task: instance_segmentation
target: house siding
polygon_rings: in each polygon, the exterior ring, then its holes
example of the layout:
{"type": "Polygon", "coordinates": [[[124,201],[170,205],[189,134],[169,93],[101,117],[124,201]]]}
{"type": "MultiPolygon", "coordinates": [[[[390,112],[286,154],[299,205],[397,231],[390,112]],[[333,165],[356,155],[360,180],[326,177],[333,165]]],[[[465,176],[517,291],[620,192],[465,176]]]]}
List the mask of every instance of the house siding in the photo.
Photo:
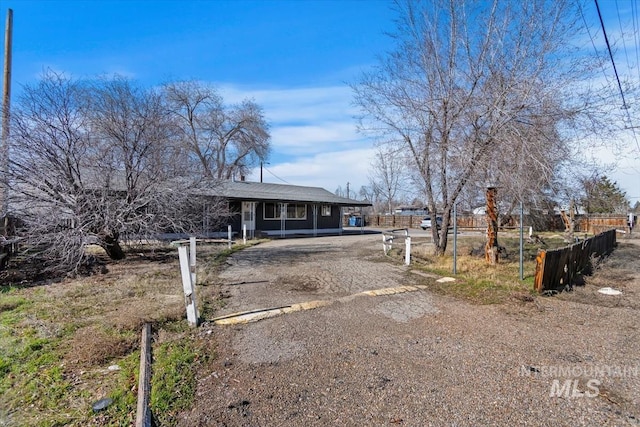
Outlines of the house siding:
{"type": "MultiPolygon", "coordinates": [[[[331,216],[322,216],[321,206],[324,204],[317,204],[318,208],[317,225],[317,230],[321,231],[324,229],[336,229],[341,228],[341,208],[335,205],[331,205],[331,216]]],[[[281,230],[281,219],[264,219],[264,202],[256,202],[255,223],[256,232],[266,231],[265,232],[281,230]]],[[[302,230],[313,230],[314,226],[313,215],[313,203],[305,203],[306,209],[306,219],[287,219],[285,223],[285,230],[289,231],[302,230]]],[[[241,227],[240,202],[236,202],[233,207],[238,214],[233,216],[231,224],[234,231],[240,231],[241,227]]]]}
{"type": "Polygon", "coordinates": [[[242,202],[233,200],[229,202],[229,210],[232,214],[229,220],[229,223],[232,227],[232,231],[237,233],[241,233],[242,223],[241,212],[242,202]]]}
{"type": "Polygon", "coordinates": [[[335,205],[331,205],[331,216],[321,216],[321,210],[322,204],[318,204],[318,219],[317,223],[318,229],[332,229],[341,227],[341,208],[335,205]]]}

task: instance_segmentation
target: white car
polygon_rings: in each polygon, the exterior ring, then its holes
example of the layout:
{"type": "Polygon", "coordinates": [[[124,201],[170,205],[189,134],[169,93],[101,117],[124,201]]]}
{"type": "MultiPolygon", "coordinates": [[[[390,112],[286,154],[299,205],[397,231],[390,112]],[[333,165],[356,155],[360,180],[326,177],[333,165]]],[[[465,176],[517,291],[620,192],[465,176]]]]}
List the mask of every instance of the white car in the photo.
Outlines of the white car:
{"type": "MultiPolygon", "coordinates": [[[[431,218],[432,217],[428,216],[421,221],[420,228],[424,229],[425,230],[432,227],[432,223],[431,218]]],[[[436,225],[439,229],[442,225],[442,217],[440,216],[436,216],[436,225]]]]}

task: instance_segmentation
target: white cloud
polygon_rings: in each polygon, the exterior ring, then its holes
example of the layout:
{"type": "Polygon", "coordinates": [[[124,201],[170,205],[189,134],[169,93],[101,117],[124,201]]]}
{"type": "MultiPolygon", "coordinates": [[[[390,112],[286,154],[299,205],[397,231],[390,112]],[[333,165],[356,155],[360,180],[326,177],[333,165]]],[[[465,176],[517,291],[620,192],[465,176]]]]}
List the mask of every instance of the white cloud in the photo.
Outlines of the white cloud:
{"type": "Polygon", "coordinates": [[[364,140],[362,136],[356,132],[355,124],[349,120],[347,121],[338,121],[326,122],[314,125],[310,124],[295,126],[274,126],[271,133],[273,147],[278,150],[286,150],[287,154],[318,153],[329,150],[335,150],[341,148],[347,149],[355,146],[370,145],[370,141],[364,140]]]}
{"type": "MultiPolygon", "coordinates": [[[[226,84],[217,86],[227,103],[236,103],[246,98],[251,98],[264,108],[265,115],[271,124],[272,146],[273,150],[270,161],[263,171],[263,181],[277,183],[283,180],[291,184],[321,187],[333,192],[339,186],[345,189],[348,181],[351,190],[357,192],[362,185],[367,185],[370,165],[374,151],[373,142],[357,132],[354,116],[356,111],[351,105],[352,93],[348,86],[337,86],[289,89],[249,89],[226,84]]],[[[247,179],[259,181],[260,171],[256,169],[247,179]]]]}
{"type": "Polygon", "coordinates": [[[621,189],[625,191],[632,205],[637,201],[640,201],[640,135],[637,135],[638,140],[634,139],[633,133],[627,132],[621,135],[616,147],[604,147],[594,150],[592,156],[597,159],[600,164],[605,165],[610,165],[610,168],[606,168],[604,173],[611,179],[616,182],[621,189]]]}
{"type": "MultiPolygon", "coordinates": [[[[349,150],[318,153],[312,156],[298,157],[294,161],[270,165],[263,172],[263,182],[282,183],[281,179],[290,184],[321,187],[333,192],[339,187],[345,189],[348,181],[351,191],[357,192],[361,186],[368,184],[369,167],[375,152],[374,148],[362,148],[349,150]]],[[[255,181],[259,180],[259,168],[248,178],[255,181]]]]}
{"type": "Polygon", "coordinates": [[[227,85],[219,85],[219,89],[225,100],[230,103],[237,103],[246,98],[253,99],[264,108],[267,119],[275,123],[292,123],[314,121],[312,122],[326,121],[330,119],[351,119],[357,111],[351,106],[352,94],[351,89],[346,86],[336,86],[309,88],[285,89],[251,89],[227,85]]]}
{"type": "MultiPolygon", "coordinates": [[[[264,108],[265,114],[271,123],[272,145],[273,149],[270,161],[263,172],[263,181],[277,183],[283,180],[291,184],[321,187],[333,192],[338,187],[345,189],[348,181],[352,191],[358,191],[362,185],[367,185],[372,161],[375,151],[373,141],[358,133],[354,117],[356,110],[351,104],[352,97],[351,88],[344,86],[286,89],[245,88],[226,84],[218,86],[226,102],[235,103],[247,98],[252,98],[264,108]]],[[[632,204],[640,198],[640,151],[627,133],[620,143],[622,148],[618,150],[604,149],[593,149],[592,154],[601,163],[616,164],[607,174],[628,194],[632,204]]],[[[259,181],[260,173],[258,168],[247,179],[259,181]]]]}

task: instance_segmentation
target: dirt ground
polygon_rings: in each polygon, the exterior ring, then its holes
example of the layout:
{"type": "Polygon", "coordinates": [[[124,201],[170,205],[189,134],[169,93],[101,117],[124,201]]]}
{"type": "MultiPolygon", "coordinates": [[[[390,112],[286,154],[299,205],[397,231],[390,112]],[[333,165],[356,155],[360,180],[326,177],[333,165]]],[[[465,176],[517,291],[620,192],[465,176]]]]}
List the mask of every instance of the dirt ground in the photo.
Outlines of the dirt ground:
{"type": "Polygon", "coordinates": [[[218,317],[239,312],[275,309],[263,320],[241,323],[217,324],[210,318],[199,332],[217,342],[218,357],[211,371],[200,376],[195,408],[180,415],[179,426],[283,426],[368,425],[437,426],[520,425],[613,426],[640,425],[640,343],[638,315],[640,304],[640,245],[623,240],[616,251],[584,286],[560,296],[528,298],[495,305],[475,305],[429,292],[420,286],[433,278],[412,274],[410,270],[384,258],[379,234],[272,241],[234,254],[215,280],[225,305],[213,314],[218,317]],[[622,296],[606,296],[596,291],[606,285],[623,291],[622,296]]]}

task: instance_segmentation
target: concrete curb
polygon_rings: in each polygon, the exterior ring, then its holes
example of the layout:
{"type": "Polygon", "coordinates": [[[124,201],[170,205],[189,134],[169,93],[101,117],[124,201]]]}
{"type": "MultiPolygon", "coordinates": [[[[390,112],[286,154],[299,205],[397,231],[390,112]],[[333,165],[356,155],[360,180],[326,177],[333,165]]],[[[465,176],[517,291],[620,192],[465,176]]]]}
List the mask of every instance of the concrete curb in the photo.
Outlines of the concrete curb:
{"type": "Polygon", "coordinates": [[[212,319],[212,322],[217,325],[230,325],[250,323],[277,316],[294,312],[314,309],[331,305],[337,302],[346,302],[358,296],[384,296],[417,291],[423,289],[427,286],[417,285],[415,286],[402,286],[372,290],[361,292],[335,300],[317,300],[293,304],[288,306],[259,309],[234,313],[212,319]]]}

